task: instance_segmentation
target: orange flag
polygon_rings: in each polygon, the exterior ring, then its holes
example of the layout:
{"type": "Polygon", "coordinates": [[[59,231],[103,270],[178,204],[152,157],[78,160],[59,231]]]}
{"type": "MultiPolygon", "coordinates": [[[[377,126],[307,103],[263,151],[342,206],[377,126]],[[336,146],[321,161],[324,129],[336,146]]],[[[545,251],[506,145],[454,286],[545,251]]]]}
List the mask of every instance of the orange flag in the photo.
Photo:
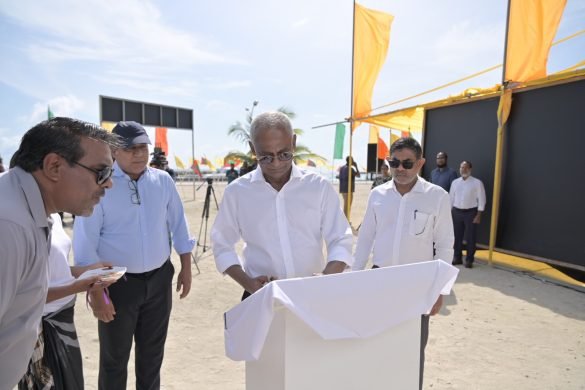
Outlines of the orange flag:
{"type": "Polygon", "coordinates": [[[155,131],[155,147],[159,147],[164,152],[167,157],[168,155],[168,151],[167,132],[167,128],[156,128],[155,131]]]}
{"type": "Polygon", "coordinates": [[[197,161],[197,159],[193,159],[193,164],[192,162],[191,168],[195,174],[196,174],[201,178],[203,178],[203,176],[200,170],[199,165],[197,161]]]}
{"type": "Polygon", "coordinates": [[[510,4],[508,34],[506,56],[505,80],[523,82],[546,77],[546,67],[550,49],[566,4],[566,0],[512,0],[510,4]]]}
{"type": "Polygon", "coordinates": [[[389,151],[388,147],[382,138],[379,137],[378,140],[378,144],[377,148],[378,154],[378,159],[386,159],[387,156],[388,158],[389,152],[389,151]]]}
{"type": "MultiPolygon", "coordinates": [[[[353,62],[354,66],[353,83],[353,95],[352,99],[353,111],[353,117],[358,118],[366,116],[371,112],[371,99],[375,82],[386,58],[390,37],[390,28],[394,17],[389,14],[365,8],[356,3],[355,8],[354,35],[354,55],[353,62]]],[[[352,131],[359,126],[360,122],[353,122],[352,131]]]]}

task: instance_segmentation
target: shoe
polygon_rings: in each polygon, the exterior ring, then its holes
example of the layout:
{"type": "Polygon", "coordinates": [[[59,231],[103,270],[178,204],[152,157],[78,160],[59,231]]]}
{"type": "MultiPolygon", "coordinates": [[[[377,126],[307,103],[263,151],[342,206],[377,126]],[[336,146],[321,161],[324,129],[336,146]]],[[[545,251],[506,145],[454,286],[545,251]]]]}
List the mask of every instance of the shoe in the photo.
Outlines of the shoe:
{"type": "Polygon", "coordinates": [[[465,268],[473,268],[473,262],[469,261],[466,261],[465,264],[465,268]]]}
{"type": "Polygon", "coordinates": [[[453,258],[452,263],[452,265],[459,265],[463,264],[462,260],[459,258],[453,258]]]}

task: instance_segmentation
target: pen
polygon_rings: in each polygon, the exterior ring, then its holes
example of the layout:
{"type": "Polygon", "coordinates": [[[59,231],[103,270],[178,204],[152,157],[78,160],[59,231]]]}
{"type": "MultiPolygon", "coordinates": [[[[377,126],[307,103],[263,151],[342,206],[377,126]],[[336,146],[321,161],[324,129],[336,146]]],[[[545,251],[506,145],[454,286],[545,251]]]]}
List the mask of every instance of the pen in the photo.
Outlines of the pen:
{"type": "Polygon", "coordinates": [[[416,215],[418,210],[415,209],[414,212],[414,218],[416,221],[416,215]]]}

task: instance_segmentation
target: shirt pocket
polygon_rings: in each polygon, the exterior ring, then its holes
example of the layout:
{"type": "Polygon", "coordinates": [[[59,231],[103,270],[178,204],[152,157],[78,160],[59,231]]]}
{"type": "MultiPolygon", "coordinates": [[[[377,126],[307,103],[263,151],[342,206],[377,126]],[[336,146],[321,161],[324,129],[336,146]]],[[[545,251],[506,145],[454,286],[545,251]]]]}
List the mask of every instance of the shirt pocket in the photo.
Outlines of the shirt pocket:
{"type": "Polygon", "coordinates": [[[430,229],[428,226],[431,218],[431,214],[415,210],[412,218],[410,222],[409,233],[414,236],[420,236],[426,234],[430,229]]]}

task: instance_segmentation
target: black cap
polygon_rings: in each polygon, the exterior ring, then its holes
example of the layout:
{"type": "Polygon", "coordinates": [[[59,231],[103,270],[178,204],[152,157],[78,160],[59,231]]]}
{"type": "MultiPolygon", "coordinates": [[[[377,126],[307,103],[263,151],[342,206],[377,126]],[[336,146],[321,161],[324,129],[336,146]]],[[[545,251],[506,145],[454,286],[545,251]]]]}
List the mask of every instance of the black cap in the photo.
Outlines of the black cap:
{"type": "Polygon", "coordinates": [[[144,128],[139,123],[132,121],[127,121],[125,122],[120,122],[116,125],[112,131],[115,134],[119,135],[121,138],[121,142],[124,148],[139,144],[151,144],[150,140],[144,128]]]}

